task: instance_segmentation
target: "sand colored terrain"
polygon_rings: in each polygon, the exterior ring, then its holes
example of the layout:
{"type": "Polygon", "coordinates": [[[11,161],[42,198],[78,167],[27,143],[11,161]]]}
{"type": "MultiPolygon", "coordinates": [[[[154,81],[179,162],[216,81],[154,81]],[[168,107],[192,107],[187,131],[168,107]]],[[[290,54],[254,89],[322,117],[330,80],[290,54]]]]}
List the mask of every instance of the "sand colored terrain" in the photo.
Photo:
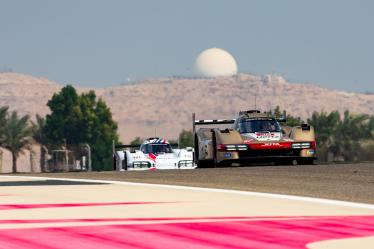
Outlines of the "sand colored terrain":
{"type": "MultiPolygon", "coordinates": [[[[168,139],[176,138],[182,129],[191,129],[191,113],[196,112],[198,118],[233,118],[239,110],[254,108],[255,96],[257,96],[257,107],[263,110],[267,110],[279,106],[296,116],[300,116],[305,119],[315,111],[327,111],[338,110],[342,112],[348,109],[352,112],[374,114],[374,95],[367,94],[353,93],[331,90],[310,84],[291,83],[279,76],[258,76],[246,74],[240,74],[235,76],[204,79],[176,78],[153,78],[130,84],[104,88],[93,88],[99,97],[103,98],[108,103],[119,126],[119,131],[122,141],[127,142],[137,136],[145,137],[157,135],[164,136],[168,139]]],[[[16,73],[0,73],[0,106],[7,105],[13,110],[33,116],[37,113],[44,115],[50,111],[46,104],[53,94],[61,89],[62,85],[45,79],[16,73]]],[[[89,89],[76,87],[80,93],[89,89]]]]}
{"type": "MultiPolygon", "coordinates": [[[[305,119],[315,111],[327,111],[338,110],[342,112],[348,109],[352,112],[374,114],[374,95],[331,90],[311,84],[290,83],[281,77],[272,75],[260,76],[245,74],[240,74],[231,77],[205,78],[151,78],[129,84],[103,88],[93,88],[98,96],[104,99],[112,110],[114,119],[118,122],[120,138],[123,142],[127,143],[137,136],[148,137],[157,135],[170,139],[175,139],[182,129],[191,129],[191,113],[195,112],[198,119],[232,118],[236,116],[238,110],[251,109],[255,107],[255,95],[257,107],[264,111],[274,108],[278,105],[293,115],[300,116],[305,119]]],[[[44,78],[40,78],[18,73],[0,73],[0,106],[9,106],[11,110],[16,110],[21,114],[29,114],[33,119],[36,114],[45,115],[49,113],[49,109],[46,104],[51,97],[63,87],[63,83],[57,83],[44,78]]],[[[90,89],[77,87],[78,92],[84,92],[90,89]]],[[[3,162],[9,167],[10,161],[3,162]]],[[[26,152],[24,157],[28,157],[26,152]]]]}

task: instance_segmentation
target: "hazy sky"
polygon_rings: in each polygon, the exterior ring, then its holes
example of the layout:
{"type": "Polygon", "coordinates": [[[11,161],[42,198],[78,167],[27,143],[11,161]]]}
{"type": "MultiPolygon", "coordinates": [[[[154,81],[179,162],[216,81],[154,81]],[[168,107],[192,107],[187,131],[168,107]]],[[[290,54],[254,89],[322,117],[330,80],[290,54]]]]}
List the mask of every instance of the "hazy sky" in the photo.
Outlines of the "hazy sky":
{"type": "Polygon", "coordinates": [[[119,84],[129,78],[140,79],[146,77],[181,75],[191,75],[194,61],[199,52],[207,48],[214,47],[224,48],[236,58],[240,72],[260,74],[276,73],[281,74],[291,81],[316,83],[331,88],[355,91],[374,91],[374,1],[315,0],[311,1],[291,0],[242,0],[215,0],[155,1],[135,0],[131,1],[119,0],[66,0],[62,1],[48,0],[0,0],[0,68],[11,68],[15,71],[40,76],[44,76],[63,84],[71,83],[83,86],[105,86],[119,84]]]}

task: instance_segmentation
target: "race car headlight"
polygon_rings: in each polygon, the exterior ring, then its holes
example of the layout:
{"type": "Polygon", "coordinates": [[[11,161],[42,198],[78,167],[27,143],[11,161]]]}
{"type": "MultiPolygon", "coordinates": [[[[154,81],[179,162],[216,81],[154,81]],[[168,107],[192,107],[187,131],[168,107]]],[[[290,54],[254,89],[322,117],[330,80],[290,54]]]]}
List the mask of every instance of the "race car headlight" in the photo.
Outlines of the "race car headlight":
{"type": "Polygon", "coordinates": [[[133,162],[133,167],[136,168],[148,168],[152,165],[148,162],[146,161],[135,161],[137,162],[133,162]]]}
{"type": "Polygon", "coordinates": [[[246,150],[248,149],[247,145],[243,144],[229,145],[231,144],[219,144],[217,147],[218,150],[221,151],[239,151],[246,150]]]}
{"type": "Polygon", "coordinates": [[[304,142],[300,143],[293,143],[292,146],[293,149],[306,149],[311,147],[311,143],[309,142],[304,142]]]}
{"type": "Polygon", "coordinates": [[[178,162],[178,168],[192,167],[193,165],[193,161],[191,160],[182,160],[178,162]]]}

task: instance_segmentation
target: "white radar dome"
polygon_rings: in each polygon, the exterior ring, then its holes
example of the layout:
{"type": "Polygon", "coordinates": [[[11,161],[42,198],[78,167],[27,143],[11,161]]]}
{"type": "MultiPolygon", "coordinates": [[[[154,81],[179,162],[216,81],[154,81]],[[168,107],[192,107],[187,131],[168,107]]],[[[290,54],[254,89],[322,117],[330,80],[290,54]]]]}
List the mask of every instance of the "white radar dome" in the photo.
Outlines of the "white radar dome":
{"type": "Polygon", "coordinates": [[[200,53],[195,62],[195,70],[198,76],[205,77],[231,76],[237,74],[237,65],[235,60],[233,56],[225,50],[217,48],[210,48],[200,53]]]}

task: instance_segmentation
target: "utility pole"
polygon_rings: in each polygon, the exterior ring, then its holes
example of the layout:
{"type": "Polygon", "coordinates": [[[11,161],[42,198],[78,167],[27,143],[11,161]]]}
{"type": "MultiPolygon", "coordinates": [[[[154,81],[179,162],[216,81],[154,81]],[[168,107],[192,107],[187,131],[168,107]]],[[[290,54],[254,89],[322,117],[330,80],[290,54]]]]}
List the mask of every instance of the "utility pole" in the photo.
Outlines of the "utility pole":
{"type": "Polygon", "coordinates": [[[193,163],[195,164],[197,162],[198,158],[196,158],[196,153],[195,148],[198,148],[198,146],[195,146],[196,141],[197,142],[195,138],[196,129],[195,124],[196,114],[194,113],[192,113],[192,125],[193,141],[193,163]]]}
{"type": "Polygon", "coordinates": [[[257,93],[255,96],[255,110],[257,110],[257,93]]]}

